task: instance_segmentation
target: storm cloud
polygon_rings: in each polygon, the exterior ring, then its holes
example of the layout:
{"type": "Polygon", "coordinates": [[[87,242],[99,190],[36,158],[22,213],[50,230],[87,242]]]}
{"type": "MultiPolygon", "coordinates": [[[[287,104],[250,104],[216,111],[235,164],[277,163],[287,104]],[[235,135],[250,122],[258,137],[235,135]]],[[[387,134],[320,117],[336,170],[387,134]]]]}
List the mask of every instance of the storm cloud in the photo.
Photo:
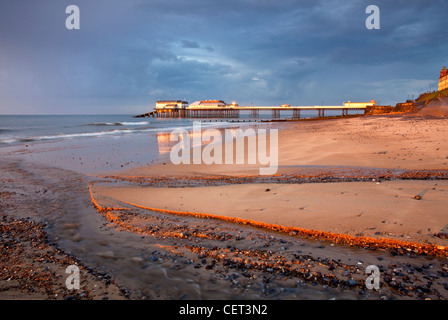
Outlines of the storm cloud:
{"type": "Polygon", "coordinates": [[[204,0],[131,0],[127,1],[111,0],[41,0],[0,1],[0,114],[49,114],[115,113],[128,114],[148,112],[158,99],[186,99],[191,102],[201,99],[221,99],[237,102],[241,105],[269,105],[287,103],[294,105],[340,104],[348,100],[370,101],[373,97],[382,104],[394,104],[435,87],[441,66],[448,65],[448,23],[446,16],[448,5],[446,1],[365,1],[361,0],[301,1],[236,0],[226,1],[204,0]],[[373,3],[380,8],[381,27],[378,31],[365,28],[366,7],[373,3]],[[66,7],[73,4],[80,8],[80,30],[69,30],[65,27],[66,7]]]}

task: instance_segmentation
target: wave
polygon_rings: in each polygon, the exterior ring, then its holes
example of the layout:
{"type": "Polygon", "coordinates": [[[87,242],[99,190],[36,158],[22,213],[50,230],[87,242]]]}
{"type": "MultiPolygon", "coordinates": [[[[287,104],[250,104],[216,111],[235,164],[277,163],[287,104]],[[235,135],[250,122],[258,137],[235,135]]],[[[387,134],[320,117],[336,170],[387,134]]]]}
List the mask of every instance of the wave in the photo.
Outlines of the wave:
{"type": "Polygon", "coordinates": [[[85,126],[132,126],[147,125],[150,123],[147,121],[143,121],[141,122],[105,122],[89,123],[83,125],[85,126]]]}
{"type": "MultiPolygon", "coordinates": [[[[12,135],[5,136],[0,139],[0,144],[10,144],[28,142],[48,141],[62,139],[82,138],[107,136],[129,134],[138,134],[150,132],[166,132],[178,130],[185,130],[189,131],[193,129],[193,124],[191,123],[184,126],[174,126],[160,127],[156,128],[147,126],[138,128],[126,128],[103,131],[59,134],[24,137],[10,136],[12,135]]],[[[201,122],[201,129],[214,128],[212,127],[219,128],[232,127],[236,125],[228,122],[211,122],[209,123],[201,122]]],[[[103,123],[91,124],[92,125],[106,126],[109,125],[116,125],[118,124],[102,122],[103,123]]],[[[145,124],[149,122],[128,122],[137,126],[145,124]]],[[[250,125],[248,123],[238,123],[238,126],[250,125]]],[[[122,125],[128,124],[126,122],[116,122],[122,125]]]]}
{"type": "Polygon", "coordinates": [[[62,139],[68,139],[82,137],[97,137],[106,135],[110,135],[128,133],[136,132],[128,129],[122,129],[120,130],[116,130],[96,132],[66,134],[48,135],[44,136],[26,137],[22,137],[8,138],[0,139],[0,143],[28,142],[39,141],[53,140],[62,139]]]}

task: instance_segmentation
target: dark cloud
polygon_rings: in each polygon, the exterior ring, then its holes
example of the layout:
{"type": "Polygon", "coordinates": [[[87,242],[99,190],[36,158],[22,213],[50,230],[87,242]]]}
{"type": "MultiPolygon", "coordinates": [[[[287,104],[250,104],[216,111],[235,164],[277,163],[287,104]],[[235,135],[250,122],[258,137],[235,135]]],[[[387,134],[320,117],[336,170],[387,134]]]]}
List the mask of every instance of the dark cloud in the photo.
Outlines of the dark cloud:
{"type": "Polygon", "coordinates": [[[197,42],[188,40],[181,40],[182,47],[185,48],[200,48],[200,46],[197,42]]]}
{"type": "Polygon", "coordinates": [[[151,108],[155,100],[176,97],[193,101],[204,98],[219,98],[237,101],[241,104],[277,104],[285,102],[293,104],[339,104],[346,100],[368,100],[372,98],[391,104],[428,89],[429,85],[436,83],[439,70],[447,61],[448,43],[447,1],[375,1],[381,11],[381,30],[365,29],[366,8],[371,2],[358,0],[304,1],[234,0],[226,1],[204,0],[128,0],[75,0],[17,0],[0,2],[0,114],[13,102],[16,112],[54,112],[63,100],[69,109],[62,113],[85,113],[95,108],[96,112],[109,112],[111,103],[115,105],[114,112],[127,112],[136,108],[151,108]],[[81,13],[81,30],[65,29],[65,8],[72,3],[78,5],[81,13]]]}

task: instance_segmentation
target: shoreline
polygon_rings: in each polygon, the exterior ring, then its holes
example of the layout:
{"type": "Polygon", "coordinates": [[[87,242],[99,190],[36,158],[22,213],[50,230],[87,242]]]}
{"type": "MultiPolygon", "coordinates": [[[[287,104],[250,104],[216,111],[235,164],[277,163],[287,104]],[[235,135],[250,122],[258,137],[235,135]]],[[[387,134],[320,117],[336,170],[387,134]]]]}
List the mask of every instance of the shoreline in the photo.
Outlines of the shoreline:
{"type": "MultiPolygon", "coordinates": [[[[279,153],[278,174],[296,174],[306,173],[307,169],[320,168],[362,168],[378,170],[448,170],[448,141],[442,138],[448,135],[448,130],[444,124],[448,123],[448,118],[420,117],[399,115],[371,115],[359,117],[328,119],[310,119],[314,121],[283,123],[278,126],[267,124],[264,128],[279,128],[279,153]],[[438,131],[439,140],[431,135],[438,131]],[[349,127],[355,125],[354,131],[349,127]],[[351,131],[357,132],[354,136],[351,131]]],[[[235,176],[258,175],[259,165],[218,165],[214,164],[206,165],[173,165],[169,163],[169,153],[164,153],[151,165],[99,173],[99,176],[113,175],[130,176],[197,176],[210,175],[235,176]]]]}

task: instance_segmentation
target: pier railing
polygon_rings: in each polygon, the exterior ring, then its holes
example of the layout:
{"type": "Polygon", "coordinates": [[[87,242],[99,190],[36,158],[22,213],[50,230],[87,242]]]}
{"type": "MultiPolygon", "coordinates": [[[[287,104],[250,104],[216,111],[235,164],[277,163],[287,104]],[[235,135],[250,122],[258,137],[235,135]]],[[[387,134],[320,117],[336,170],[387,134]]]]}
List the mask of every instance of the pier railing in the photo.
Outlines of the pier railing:
{"type": "Polygon", "coordinates": [[[198,107],[176,108],[158,108],[150,112],[135,116],[136,118],[145,117],[170,118],[239,118],[242,112],[247,112],[251,118],[259,118],[262,112],[270,112],[271,118],[276,119],[281,117],[281,113],[288,112],[292,114],[291,119],[301,119],[301,111],[317,111],[317,117],[325,117],[325,111],[339,111],[341,116],[348,116],[350,111],[364,111],[365,114],[366,107],[362,107],[358,106],[354,107],[348,106],[290,106],[286,107],[276,106],[248,106],[246,107],[198,107]]]}

